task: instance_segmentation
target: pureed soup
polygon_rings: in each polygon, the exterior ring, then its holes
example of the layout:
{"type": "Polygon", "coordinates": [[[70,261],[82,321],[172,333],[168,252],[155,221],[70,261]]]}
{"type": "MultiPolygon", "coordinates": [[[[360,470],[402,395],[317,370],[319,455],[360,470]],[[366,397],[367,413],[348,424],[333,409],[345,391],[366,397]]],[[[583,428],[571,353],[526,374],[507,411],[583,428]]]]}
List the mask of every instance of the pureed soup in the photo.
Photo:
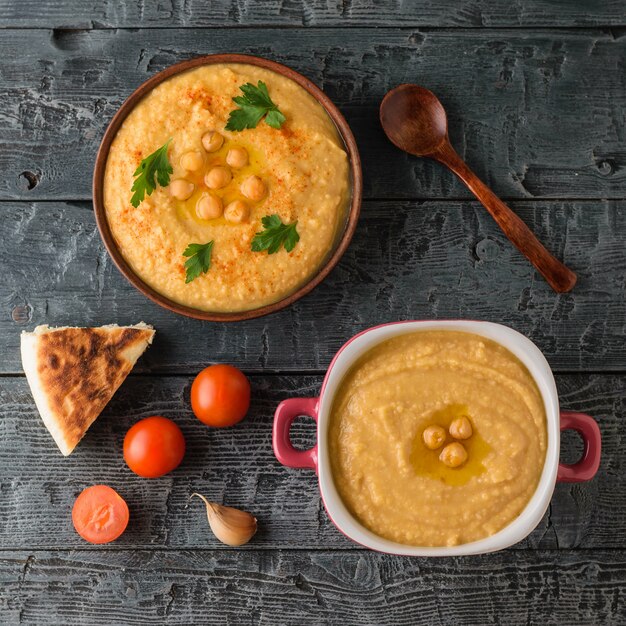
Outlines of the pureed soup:
{"type": "Polygon", "coordinates": [[[350,191],[349,161],[341,139],[325,109],[300,85],[277,73],[253,65],[237,63],[204,65],[175,76],[154,87],[128,115],[110,147],[104,179],[104,202],[107,219],[119,251],[137,275],[152,288],[176,302],[205,311],[228,312],[250,310],[281,300],[312,278],[333,249],[344,227],[350,191]],[[230,113],[239,106],[232,99],[244,95],[240,88],[248,82],[256,87],[260,80],[286,120],[276,129],[261,118],[254,129],[226,130],[230,113]],[[166,151],[173,170],[169,186],[158,186],[135,207],[131,203],[131,187],[140,162],[171,139],[166,151]],[[267,232],[262,221],[273,216],[274,224],[290,225],[299,236],[274,249],[253,250],[254,234],[267,232]],[[195,257],[199,263],[210,261],[210,267],[189,281],[184,253],[190,244],[205,245],[212,241],[211,250],[195,248],[204,258],[195,257]]]}
{"type": "Polygon", "coordinates": [[[341,498],[355,518],[374,533],[389,540],[415,546],[451,546],[482,539],[502,529],[520,515],[537,488],[545,460],[547,444],[546,416],[542,397],[530,373],[514,355],[499,344],[475,334],[452,331],[420,331],[395,337],[379,344],[362,356],[345,377],[334,399],[329,425],[329,448],[333,478],[341,498]]]}

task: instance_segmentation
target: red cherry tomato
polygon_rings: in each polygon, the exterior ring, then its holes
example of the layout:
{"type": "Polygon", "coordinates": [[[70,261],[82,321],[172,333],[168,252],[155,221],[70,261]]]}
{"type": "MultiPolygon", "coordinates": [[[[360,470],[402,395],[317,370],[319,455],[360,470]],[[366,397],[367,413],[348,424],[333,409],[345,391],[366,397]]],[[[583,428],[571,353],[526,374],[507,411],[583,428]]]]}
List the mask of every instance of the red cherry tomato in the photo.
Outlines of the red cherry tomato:
{"type": "Polygon", "coordinates": [[[193,411],[198,419],[209,426],[218,427],[232,426],[242,420],[248,411],[250,402],[250,384],[245,375],[238,369],[230,365],[218,364],[206,368],[199,373],[192,384],[191,393],[191,403],[193,411]]]}
{"type": "Polygon", "coordinates": [[[125,436],[123,449],[124,459],[130,469],[140,476],[148,478],[160,477],[175,469],[182,461],[185,451],[185,439],[180,429],[172,420],[159,416],[153,416],[141,420],[132,426],[125,436]]]}
{"type": "Polygon", "coordinates": [[[95,485],[84,489],[75,501],[72,511],[72,521],[77,532],[82,538],[91,543],[98,544],[108,543],[118,538],[126,529],[129,519],[129,509],[122,497],[111,487],[104,485],[95,485]]]}

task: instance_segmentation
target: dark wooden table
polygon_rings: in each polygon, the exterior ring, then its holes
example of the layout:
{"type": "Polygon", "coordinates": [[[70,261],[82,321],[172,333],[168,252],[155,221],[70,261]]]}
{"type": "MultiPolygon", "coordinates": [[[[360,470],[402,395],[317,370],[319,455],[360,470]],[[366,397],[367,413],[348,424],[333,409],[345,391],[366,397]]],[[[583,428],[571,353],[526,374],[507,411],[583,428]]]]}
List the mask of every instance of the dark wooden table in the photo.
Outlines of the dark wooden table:
{"type": "MultiPolygon", "coordinates": [[[[164,0],[160,2],[0,0],[0,623],[57,624],[395,624],[626,624],[626,247],[626,6],[623,1],[483,0],[311,0],[164,0]],[[290,309],[263,319],[231,325],[204,323],[169,314],[137,293],[113,267],[96,231],[90,198],[91,173],[98,142],[117,107],[139,83],[171,63],[207,52],[256,53],[288,64],[320,85],[343,110],[357,137],[364,161],[365,199],[360,224],[350,249],[325,283],[290,309]],[[595,415],[603,432],[604,454],[599,475],[589,484],[557,486],[548,514],[527,539],[507,551],[473,558],[421,559],[387,556],[359,549],[333,528],[322,507],[314,474],[282,468],[273,457],[270,438],[273,411],[281,398],[317,394],[324,370],[340,345],[358,330],[389,320],[454,317],[484,319],[505,323],[528,335],[544,352],[556,373],[563,406],[595,415]],[[156,342],[72,456],[64,460],[39,419],[20,366],[19,332],[37,325],[133,323],[143,320],[156,325],[156,342]],[[470,164],[580,277],[574,292],[556,296],[452,175],[435,164],[401,154],[385,140],[377,120],[377,107],[385,91],[406,80],[435,90],[449,111],[451,140],[470,164]],[[193,374],[214,360],[234,363],[251,376],[254,398],[250,416],[237,427],[222,431],[207,430],[190,413],[188,398],[193,374]],[[150,481],[134,477],[121,460],[121,444],[128,425],[152,413],[175,417],[187,437],[188,453],[182,466],[170,476],[150,481]],[[73,531],[69,514],[76,494],[93,483],[108,483],[130,503],[132,522],[121,540],[102,548],[86,544],[73,531]],[[226,549],[209,533],[201,504],[188,496],[195,490],[254,512],[261,522],[257,538],[243,549],[226,549]]],[[[294,427],[302,446],[314,441],[313,424],[304,420],[294,427]]],[[[570,461],[580,452],[581,442],[567,434],[561,456],[570,461]]]]}

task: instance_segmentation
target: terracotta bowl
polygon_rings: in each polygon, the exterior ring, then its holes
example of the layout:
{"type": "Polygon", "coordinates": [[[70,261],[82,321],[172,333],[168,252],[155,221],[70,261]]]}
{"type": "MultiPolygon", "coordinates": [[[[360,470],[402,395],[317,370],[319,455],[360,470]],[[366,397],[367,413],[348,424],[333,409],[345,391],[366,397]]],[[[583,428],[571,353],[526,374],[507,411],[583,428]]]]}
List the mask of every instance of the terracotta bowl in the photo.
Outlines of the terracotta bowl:
{"type": "Polygon", "coordinates": [[[104,135],[97,154],[93,178],[93,201],[97,225],[106,248],[117,267],[132,285],[149,298],[164,308],[189,317],[212,321],[238,321],[259,317],[285,308],[312,290],[332,271],[347,248],[355,231],[359,215],[362,195],[362,175],[360,157],[355,139],[344,117],[324,92],[306,78],[292,69],[276,62],[254,56],[235,54],[216,54],[196,58],[173,65],[160,72],[142,84],[127,98],[113,118],[104,135]],[[301,86],[319,102],[333,121],[342,139],[349,158],[351,182],[351,198],[343,233],[325,262],[311,278],[294,292],[279,301],[253,310],[227,313],[205,311],[180,304],[166,297],[148,285],[133,271],[120,252],[110,230],[103,202],[103,181],[110,146],[126,117],[145,95],[160,83],[177,74],[200,66],[218,63],[241,63],[262,67],[289,78],[301,86]]]}

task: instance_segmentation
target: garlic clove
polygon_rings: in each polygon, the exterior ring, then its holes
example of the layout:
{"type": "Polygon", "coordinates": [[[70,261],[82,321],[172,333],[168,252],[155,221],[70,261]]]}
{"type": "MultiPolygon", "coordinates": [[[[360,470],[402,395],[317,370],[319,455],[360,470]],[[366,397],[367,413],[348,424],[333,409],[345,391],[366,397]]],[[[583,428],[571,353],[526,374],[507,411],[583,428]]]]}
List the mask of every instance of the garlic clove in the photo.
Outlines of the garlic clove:
{"type": "Polygon", "coordinates": [[[227,545],[234,546],[239,546],[245,544],[253,537],[257,530],[257,519],[249,513],[230,507],[211,502],[201,494],[193,493],[190,497],[197,496],[206,504],[208,522],[212,531],[218,540],[227,545]]]}

